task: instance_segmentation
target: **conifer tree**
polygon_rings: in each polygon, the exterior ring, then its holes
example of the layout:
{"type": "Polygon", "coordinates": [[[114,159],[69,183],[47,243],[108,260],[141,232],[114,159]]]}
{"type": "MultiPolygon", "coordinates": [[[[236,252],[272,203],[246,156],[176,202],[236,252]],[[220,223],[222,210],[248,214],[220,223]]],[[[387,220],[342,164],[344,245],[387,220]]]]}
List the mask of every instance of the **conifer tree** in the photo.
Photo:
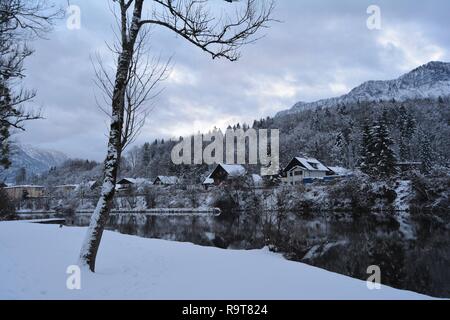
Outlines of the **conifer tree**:
{"type": "Polygon", "coordinates": [[[360,153],[361,154],[360,159],[360,167],[363,172],[372,176],[373,172],[374,163],[373,160],[373,149],[372,151],[373,144],[372,139],[373,141],[372,133],[371,129],[367,121],[363,127],[362,137],[362,141],[360,153]]]}
{"type": "Polygon", "coordinates": [[[372,163],[375,163],[374,172],[375,176],[384,178],[389,177],[393,175],[397,172],[395,164],[396,164],[396,159],[394,151],[392,149],[393,142],[391,138],[386,124],[382,118],[372,129],[372,142],[373,158],[372,163]]]}
{"type": "Polygon", "coordinates": [[[399,152],[399,156],[401,161],[410,160],[411,156],[411,140],[413,136],[416,129],[416,121],[412,114],[402,105],[400,109],[400,115],[398,125],[400,131],[399,152]]]}
{"type": "Polygon", "coordinates": [[[419,157],[421,161],[421,171],[426,174],[430,173],[432,168],[433,160],[432,154],[431,141],[428,135],[422,130],[420,130],[419,133],[419,157]]]}

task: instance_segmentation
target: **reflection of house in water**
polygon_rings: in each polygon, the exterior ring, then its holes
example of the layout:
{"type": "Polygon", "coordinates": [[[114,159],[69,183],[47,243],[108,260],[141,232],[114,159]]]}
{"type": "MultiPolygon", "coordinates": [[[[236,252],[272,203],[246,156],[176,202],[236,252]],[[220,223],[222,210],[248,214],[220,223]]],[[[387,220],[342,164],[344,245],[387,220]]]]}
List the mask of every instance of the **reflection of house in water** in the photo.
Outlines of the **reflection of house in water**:
{"type": "Polygon", "coordinates": [[[174,185],[179,183],[179,181],[178,177],[174,176],[157,176],[153,183],[155,185],[174,185]]]}
{"type": "Polygon", "coordinates": [[[40,198],[45,197],[45,188],[44,186],[34,185],[18,185],[16,186],[5,187],[4,189],[9,197],[10,198],[14,200],[18,200],[36,198],[40,198]]]}

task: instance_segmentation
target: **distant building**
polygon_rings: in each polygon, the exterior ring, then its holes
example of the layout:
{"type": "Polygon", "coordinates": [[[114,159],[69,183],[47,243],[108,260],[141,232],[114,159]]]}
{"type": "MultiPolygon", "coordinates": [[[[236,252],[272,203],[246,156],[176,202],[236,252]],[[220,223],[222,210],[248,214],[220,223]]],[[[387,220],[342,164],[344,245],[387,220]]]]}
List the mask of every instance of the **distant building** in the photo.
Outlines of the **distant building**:
{"type": "Polygon", "coordinates": [[[202,184],[204,186],[205,190],[208,190],[208,188],[214,185],[214,180],[208,176],[209,177],[206,177],[202,184]]]}
{"type": "Polygon", "coordinates": [[[422,166],[422,162],[412,161],[405,161],[403,162],[398,162],[394,165],[401,171],[404,172],[412,170],[420,170],[421,166],[422,166]]]}
{"type": "Polygon", "coordinates": [[[253,187],[258,188],[264,187],[263,186],[264,184],[263,179],[260,175],[256,174],[252,174],[251,177],[251,179],[253,187]]]}
{"type": "Polygon", "coordinates": [[[174,185],[179,183],[179,178],[175,176],[157,176],[153,183],[155,185],[174,185]]]}
{"type": "Polygon", "coordinates": [[[294,157],[284,169],[283,172],[286,175],[282,179],[284,183],[293,185],[301,183],[306,183],[311,182],[316,179],[322,179],[328,176],[334,175],[334,172],[318,160],[314,158],[298,157],[294,157]]]}
{"type": "MultiPolygon", "coordinates": [[[[233,165],[225,164],[218,164],[215,168],[207,178],[208,179],[212,179],[214,185],[218,185],[228,180],[230,180],[245,176],[246,174],[246,169],[241,165],[231,164],[233,165]]],[[[212,180],[208,180],[209,183],[212,180]]]]}
{"type": "Polygon", "coordinates": [[[131,188],[141,188],[152,184],[149,179],[143,178],[123,178],[117,182],[117,184],[116,188],[118,191],[131,190],[131,188]]]}
{"type": "Polygon", "coordinates": [[[88,181],[85,183],[83,183],[83,187],[87,187],[88,189],[93,190],[99,187],[100,185],[98,181],[97,181],[91,180],[93,181],[88,181]]]}
{"type": "Polygon", "coordinates": [[[3,188],[7,192],[8,197],[14,200],[19,200],[33,198],[40,198],[45,197],[45,188],[44,186],[34,185],[19,185],[15,186],[11,186],[3,188]]]}
{"type": "Polygon", "coordinates": [[[79,189],[79,185],[77,184],[68,184],[64,185],[58,185],[54,187],[53,188],[55,194],[67,196],[74,193],[79,189]]]}

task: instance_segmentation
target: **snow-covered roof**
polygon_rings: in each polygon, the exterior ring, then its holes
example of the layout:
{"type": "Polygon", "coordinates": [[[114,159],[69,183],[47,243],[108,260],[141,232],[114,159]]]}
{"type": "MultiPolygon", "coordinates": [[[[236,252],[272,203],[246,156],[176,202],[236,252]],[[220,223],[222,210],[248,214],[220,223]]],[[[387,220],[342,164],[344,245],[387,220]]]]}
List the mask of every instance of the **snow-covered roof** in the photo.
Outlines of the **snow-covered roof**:
{"type": "Polygon", "coordinates": [[[158,178],[161,182],[161,183],[169,185],[178,183],[178,177],[174,176],[157,176],[157,178],[155,179],[155,183],[158,178]]]}
{"type": "Polygon", "coordinates": [[[423,162],[415,161],[403,161],[401,162],[396,162],[396,165],[421,165],[422,163],[423,162]]]}
{"type": "Polygon", "coordinates": [[[144,178],[123,178],[117,183],[120,184],[125,184],[127,183],[132,184],[143,184],[150,183],[150,181],[148,179],[144,178]]]}
{"type": "Polygon", "coordinates": [[[343,176],[351,174],[352,172],[351,170],[343,167],[336,166],[330,167],[332,166],[328,167],[330,169],[335,173],[338,175],[343,176]]]}
{"type": "Polygon", "coordinates": [[[77,184],[65,184],[63,185],[58,185],[54,187],[56,188],[77,188],[80,186],[77,184]]]}
{"type": "Polygon", "coordinates": [[[44,188],[44,186],[36,185],[12,185],[14,186],[10,186],[3,188],[5,189],[22,188],[44,188]]]}
{"type": "Polygon", "coordinates": [[[294,158],[301,163],[307,170],[312,171],[330,171],[330,169],[324,165],[318,160],[314,158],[296,157],[294,158]]]}
{"type": "Polygon", "coordinates": [[[208,178],[207,176],[203,182],[203,184],[214,184],[214,180],[208,176],[208,178]]]}
{"type": "Polygon", "coordinates": [[[93,181],[89,181],[88,180],[87,185],[91,188],[98,182],[94,180],[93,181]]]}
{"type": "Polygon", "coordinates": [[[218,164],[218,166],[220,166],[226,171],[229,176],[233,177],[237,177],[245,175],[246,171],[244,167],[242,165],[232,164],[218,164]]]}
{"type": "Polygon", "coordinates": [[[252,178],[253,184],[257,186],[262,185],[263,181],[262,177],[260,175],[256,174],[252,174],[252,178]]]}

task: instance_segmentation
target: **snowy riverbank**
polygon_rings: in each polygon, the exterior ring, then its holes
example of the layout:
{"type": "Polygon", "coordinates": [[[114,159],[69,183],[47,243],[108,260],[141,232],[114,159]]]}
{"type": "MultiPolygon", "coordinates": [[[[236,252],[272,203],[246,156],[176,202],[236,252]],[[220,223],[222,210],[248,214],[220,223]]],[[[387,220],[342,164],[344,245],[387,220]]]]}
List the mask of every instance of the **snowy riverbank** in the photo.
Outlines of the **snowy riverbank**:
{"type": "Polygon", "coordinates": [[[263,250],[238,251],[198,246],[194,244],[142,238],[106,231],[99,253],[96,274],[81,274],[81,290],[67,290],[66,285],[66,268],[76,261],[80,244],[86,229],[77,227],[63,227],[16,221],[18,222],[0,222],[0,299],[7,299],[426,299],[430,297],[411,292],[399,290],[384,286],[379,290],[368,290],[365,282],[299,263],[285,260],[279,255],[263,250]]]}

